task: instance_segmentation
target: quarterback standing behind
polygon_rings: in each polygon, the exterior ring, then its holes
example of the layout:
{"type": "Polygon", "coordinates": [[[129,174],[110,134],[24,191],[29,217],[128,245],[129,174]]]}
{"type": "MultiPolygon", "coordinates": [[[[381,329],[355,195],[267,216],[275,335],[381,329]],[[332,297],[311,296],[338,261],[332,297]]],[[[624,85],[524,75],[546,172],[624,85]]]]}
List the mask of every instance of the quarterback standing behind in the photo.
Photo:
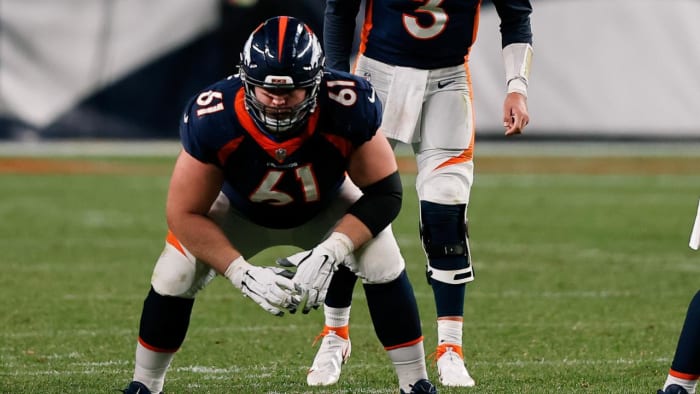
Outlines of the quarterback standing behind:
{"type": "MultiPolygon", "coordinates": [[[[384,105],[381,129],[394,147],[400,142],[412,145],[418,168],[416,187],[420,205],[420,236],[427,259],[427,277],[433,290],[437,313],[438,342],[435,356],[441,384],[448,386],[474,386],[475,382],[466,369],[462,350],[463,314],[466,284],[474,279],[467,232],[467,207],[473,180],[474,116],[468,58],[470,49],[476,38],[481,0],[367,0],[365,5],[359,52],[354,73],[371,81],[384,105]]],[[[521,134],[529,121],[526,99],[532,49],[532,36],[530,23],[531,5],[529,0],[493,0],[501,22],[502,50],[505,68],[505,95],[503,121],[506,136],[521,134]]],[[[337,383],[342,362],[347,360],[345,349],[350,347],[349,326],[350,307],[355,278],[349,271],[342,269],[334,275],[324,307],[325,320],[324,337],[306,380],[311,386],[337,383]]],[[[329,68],[348,71],[356,19],[362,0],[327,0],[324,23],[324,42],[329,68]]]]}
{"type": "Polygon", "coordinates": [[[240,73],[213,84],[192,97],[181,120],[180,133],[183,148],[175,164],[168,193],[166,213],[169,230],[165,248],[155,266],[148,295],[143,303],[133,378],[124,392],[144,394],[162,392],[167,368],[185,338],[195,297],[218,273],[265,310],[277,316],[300,309],[305,313],[322,304],[330,279],[338,265],[345,265],[363,279],[367,301],[377,334],[395,368],[401,393],[436,393],[436,389],[427,378],[421,328],[416,301],[390,224],[401,208],[402,188],[391,146],[378,130],[382,108],[367,80],[348,74],[324,69],[324,57],[318,37],[303,23],[293,17],[282,16],[269,19],[251,33],[241,54],[240,73]],[[297,267],[293,275],[279,267],[260,267],[249,264],[244,258],[276,245],[294,245],[306,250],[280,260],[280,265],[297,267]]]}

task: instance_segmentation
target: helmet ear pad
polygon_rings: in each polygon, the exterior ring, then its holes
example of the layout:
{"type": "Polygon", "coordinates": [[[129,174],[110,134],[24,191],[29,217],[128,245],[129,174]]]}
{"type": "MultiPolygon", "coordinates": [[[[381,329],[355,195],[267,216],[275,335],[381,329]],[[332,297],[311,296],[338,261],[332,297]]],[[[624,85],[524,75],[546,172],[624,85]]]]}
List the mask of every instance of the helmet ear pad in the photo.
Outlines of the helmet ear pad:
{"type": "Polygon", "coordinates": [[[304,124],[316,106],[325,60],[320,41],[307,25],[295,18],[287,16],[279,16],[268,19],[252,32],[244,46],[239,67],[239,74],[244,86],[246,107],[260,128],[277,139],[289,138],[304,124]],[[292,107],[282,109],[282,113],[290,116],[268,116],[281,112],[276,108],[272,108],[260,102],[255,95],[255,87],[272,90],[283,89],[306,89],[307,94],[302,102],[292,107]]]}

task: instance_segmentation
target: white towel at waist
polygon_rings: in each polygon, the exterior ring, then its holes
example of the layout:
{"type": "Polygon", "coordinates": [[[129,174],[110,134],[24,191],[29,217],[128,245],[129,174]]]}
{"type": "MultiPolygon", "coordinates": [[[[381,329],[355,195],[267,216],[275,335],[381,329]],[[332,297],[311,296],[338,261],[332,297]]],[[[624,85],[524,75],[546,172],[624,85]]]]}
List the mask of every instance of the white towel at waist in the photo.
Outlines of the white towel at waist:
{"type": "Polygon", "coordinates": [[[420,142],[420,133],[417,126],[420,116],[430,70],[423,70],[396,66],[393,71],[393,75],[384,106],[384,111],[381,128],[387,137],[406,143],[420,142]]]}

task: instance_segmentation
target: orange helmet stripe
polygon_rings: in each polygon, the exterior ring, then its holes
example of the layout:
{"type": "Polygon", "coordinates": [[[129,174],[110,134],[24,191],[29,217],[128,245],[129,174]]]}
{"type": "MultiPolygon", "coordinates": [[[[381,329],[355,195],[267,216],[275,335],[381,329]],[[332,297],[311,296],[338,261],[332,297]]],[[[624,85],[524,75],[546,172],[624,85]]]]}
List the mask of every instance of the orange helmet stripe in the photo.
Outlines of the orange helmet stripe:
{"type": "Polygon", "coordinates": [[[278,34],[279,39],[278,40],[278,61],[282,62],[282,54],[284,43],[284,39],[286,32],[288,18],[285,16],[279,18],[280,24],[278,34]]]}

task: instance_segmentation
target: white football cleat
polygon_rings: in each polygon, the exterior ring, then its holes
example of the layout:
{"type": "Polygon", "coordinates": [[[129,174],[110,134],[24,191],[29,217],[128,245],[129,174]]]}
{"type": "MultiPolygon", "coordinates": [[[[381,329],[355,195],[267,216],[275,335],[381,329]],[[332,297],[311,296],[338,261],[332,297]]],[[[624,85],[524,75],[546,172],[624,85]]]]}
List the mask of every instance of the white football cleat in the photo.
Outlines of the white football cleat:
{"type": "Polygon", "coordinates": [[[307,379],[308,386],[323,386],[335,384],[339,379],[341,371],[341,367],[349,358],[351,351],[351,344],[350,339],[345,339],[339,336],[332,329],[325,334],[311,367],[308,372],[307,379]]]}
{"type": "Polygon", "coordinates": [[[464,362],[461,346],[450,344],[442,344],[437,347],[436,356],[436,361],[439,378],[440,383],[444,386],[455,387],[471,387],[475,386],[475,382],[468,372],[464,362]]]}

